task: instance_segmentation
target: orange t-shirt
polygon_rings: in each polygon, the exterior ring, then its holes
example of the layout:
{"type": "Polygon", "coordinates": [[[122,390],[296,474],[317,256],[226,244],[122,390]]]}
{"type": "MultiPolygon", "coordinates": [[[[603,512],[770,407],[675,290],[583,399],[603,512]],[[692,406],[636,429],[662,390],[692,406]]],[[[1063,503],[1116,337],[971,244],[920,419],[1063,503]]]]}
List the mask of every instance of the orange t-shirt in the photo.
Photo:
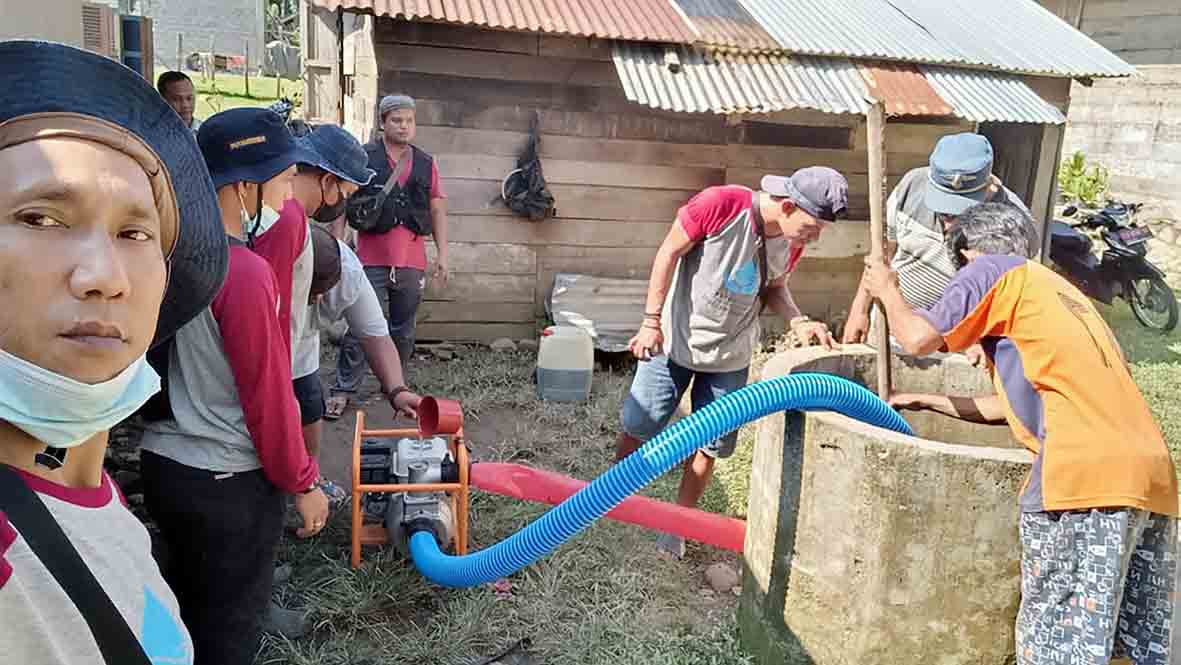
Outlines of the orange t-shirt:
{"type": "Polygon", "coordinates": [[[993,364],[993,381],[1005,407],[1006,419],[1018,439],[1037,455],[1020,501],[1023,511],[1049,511],[1128,506],[1170,516],[1178,515],[1177,482],[1173,463],[1162,434],[1129,371],[1112,332],[1087,297],[1059,275],[1037,263],[1013,256],[980,257],[958,272],[935,307],[919,312],[939,331],[950,351],[961,351],[979,341],[993,364]]]}

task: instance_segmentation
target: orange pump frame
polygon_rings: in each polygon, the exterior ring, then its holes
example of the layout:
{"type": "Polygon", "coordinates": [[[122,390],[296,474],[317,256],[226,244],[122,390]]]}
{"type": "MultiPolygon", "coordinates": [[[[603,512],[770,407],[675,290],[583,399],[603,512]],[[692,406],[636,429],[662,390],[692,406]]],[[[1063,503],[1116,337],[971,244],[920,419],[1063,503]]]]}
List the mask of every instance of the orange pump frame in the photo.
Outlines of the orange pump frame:
{"type": "MultiPolygon", "coordinates": [[[[446,492],[450,495],[452,511],[456,520],[456,552],[460,555],[467,554],[469,501],[470,492],[468,451],[464,440],[461,415],[452,431],[424,431],[423,426],[417,429],[365,429],[365,413],[358,409],[352,453],[351,554],[351,565],[355,569],[360,566],[362,545],[381,545],[389,543],[389,534],[383,525],[363,524],[361,501],[364,493],[446,492]],[[459,479],[456,483],[410,484],[361,484],[360,479],[362,441],[368,437],[391,438],[417,438],[436,435],[443,436],[450,435],[449,447],[453,458],[458,463],[459,479]]],[[[437,416],[432,420],[439,421],[437,416]]],[[[452,429],[445,426],[441,429],[452,429]]]]}

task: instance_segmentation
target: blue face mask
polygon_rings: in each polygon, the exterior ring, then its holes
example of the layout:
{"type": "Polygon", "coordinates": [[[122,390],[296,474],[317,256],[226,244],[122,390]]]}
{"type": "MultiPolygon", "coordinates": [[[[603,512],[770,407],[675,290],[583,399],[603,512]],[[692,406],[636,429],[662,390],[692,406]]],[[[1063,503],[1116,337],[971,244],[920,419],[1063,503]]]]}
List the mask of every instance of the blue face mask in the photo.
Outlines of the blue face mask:
{"type": "Polygon", "coordinates": [[[51,447],[68,448],[79,445],[98,433],[107,430],[132,414],[160,389],[160,378],[143,356],[114,378],[100,384],[86,384],[50,371],[0,350],[0,418],[51,447]]]}

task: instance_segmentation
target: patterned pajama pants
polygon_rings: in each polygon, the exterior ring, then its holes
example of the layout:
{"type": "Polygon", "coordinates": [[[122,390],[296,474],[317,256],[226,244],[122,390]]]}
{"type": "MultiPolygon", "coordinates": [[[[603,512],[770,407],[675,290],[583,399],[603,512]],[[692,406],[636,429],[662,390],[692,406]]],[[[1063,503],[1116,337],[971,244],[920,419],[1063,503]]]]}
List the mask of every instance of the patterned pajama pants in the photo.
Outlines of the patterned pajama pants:
{"type": "Polygon", "coordinates": [[[1022,599],[1016,626],[1017,665],[1106,665],[1114,658],[1128,659],[1136,665],[1168,665],[1176,562],[1176,521],[1170,517],[1134,509],[1099,509],[1079,511],[1034,512],[1021,514],[1020,535],[1022,546],[1022,599]]]}

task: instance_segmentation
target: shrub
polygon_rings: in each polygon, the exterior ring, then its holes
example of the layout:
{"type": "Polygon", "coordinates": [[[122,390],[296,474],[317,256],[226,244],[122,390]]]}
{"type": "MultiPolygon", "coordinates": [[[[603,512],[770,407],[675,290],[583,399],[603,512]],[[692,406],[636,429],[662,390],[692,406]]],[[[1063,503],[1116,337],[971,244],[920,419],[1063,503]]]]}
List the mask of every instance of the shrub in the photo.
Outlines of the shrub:
{"type": "Polygon", "coordinates": [[[1071,200],[1078,201],[1089,207],[1095,207],[1104,193],[1108,190],[1109,172],[1099,164],[1093,164],[1088,167],[1085,156],[1081,151],[1076,151],[1070,159],[1062,161],[1058,175],[1060,191],[1071,200]]]}

